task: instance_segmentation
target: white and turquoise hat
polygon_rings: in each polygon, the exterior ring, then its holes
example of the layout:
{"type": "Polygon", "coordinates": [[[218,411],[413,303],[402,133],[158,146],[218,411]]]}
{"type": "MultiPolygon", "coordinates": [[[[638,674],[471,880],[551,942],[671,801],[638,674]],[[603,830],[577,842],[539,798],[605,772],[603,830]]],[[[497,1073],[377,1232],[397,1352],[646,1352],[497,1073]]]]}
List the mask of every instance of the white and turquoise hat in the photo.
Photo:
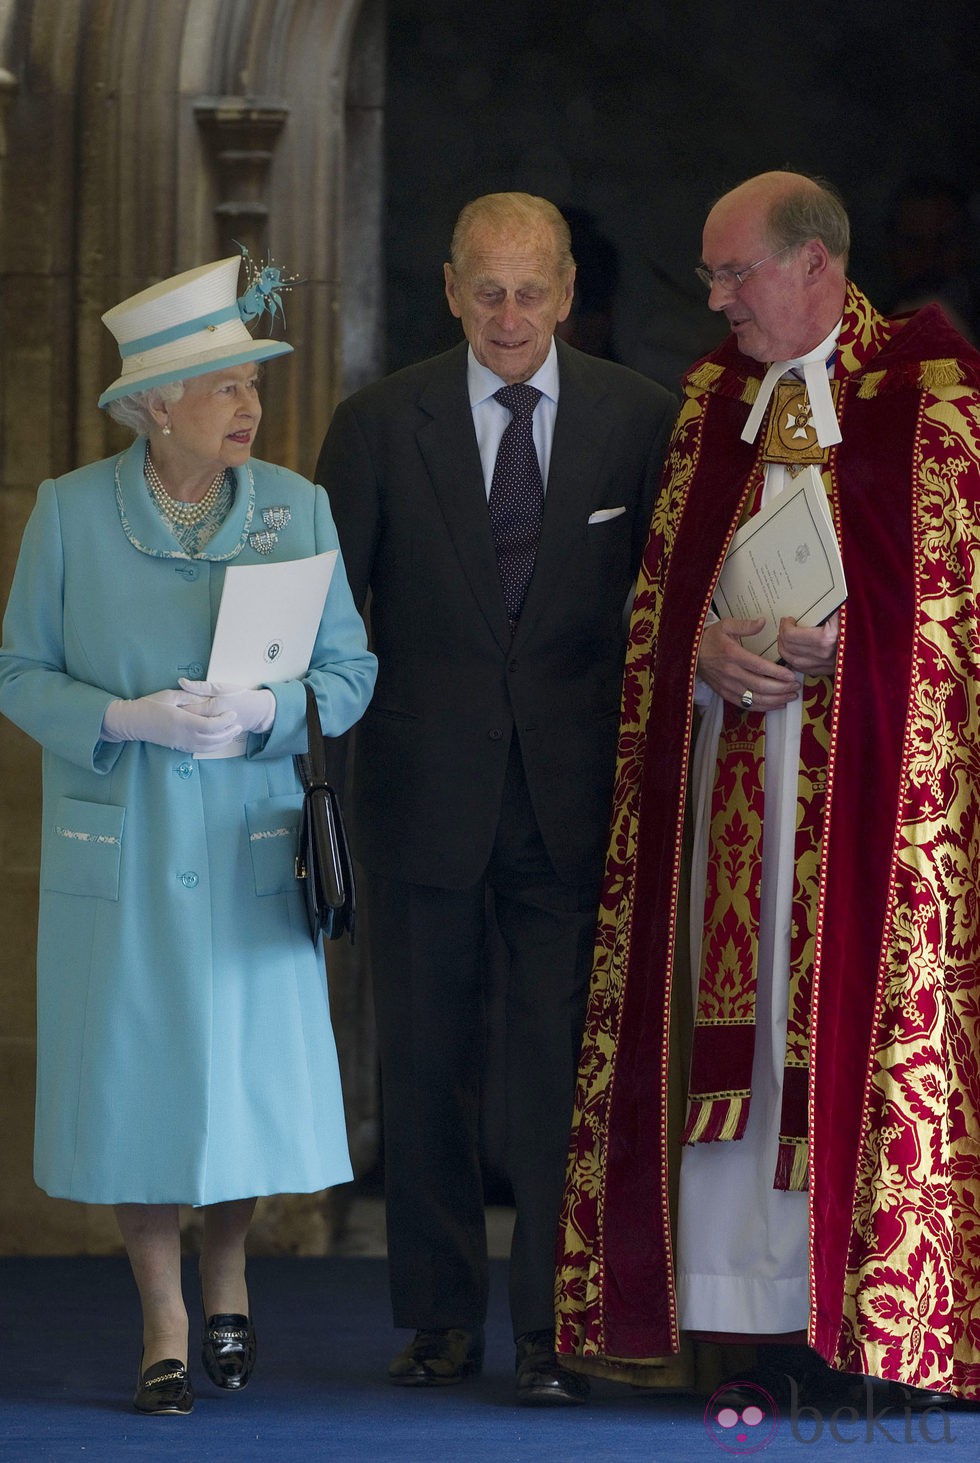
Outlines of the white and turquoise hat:
{"type": "Polygon", "coordinates": [[[118,342],[123,372],[99,397],[100,408],[123,396],[173,381],[186,379],[231,365],[265,360],[293,351],[287,342],[253,338],[244,324],[267,310],[273,318],[282,311],[279,291],[288,286],[277,267],[252,268],[252,281],[239,299],[237,293],[242,256],[235,256],[184,272],[153,285],[112,308],[101,317],[118,342]]]}

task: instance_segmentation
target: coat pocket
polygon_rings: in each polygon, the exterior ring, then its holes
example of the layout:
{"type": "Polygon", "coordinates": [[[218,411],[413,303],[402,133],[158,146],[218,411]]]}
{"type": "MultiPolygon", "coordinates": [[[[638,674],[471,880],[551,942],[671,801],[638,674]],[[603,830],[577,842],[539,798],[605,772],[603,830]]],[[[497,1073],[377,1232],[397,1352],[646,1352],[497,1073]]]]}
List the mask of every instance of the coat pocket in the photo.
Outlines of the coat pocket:
{"type": "Polygon", "coordinates": [[[255,890],[259,896],[299,891],[295,869],[302,801],[302,794],[297,794],[264,799],[246,804],[245,813],[255,890]]]}
{"type": "Polygon", "coordinates": [[[125,808],[61,797],[56,804],[54,822],[45,850],[43,885],[45,891],[117,901],[125,808]]]}

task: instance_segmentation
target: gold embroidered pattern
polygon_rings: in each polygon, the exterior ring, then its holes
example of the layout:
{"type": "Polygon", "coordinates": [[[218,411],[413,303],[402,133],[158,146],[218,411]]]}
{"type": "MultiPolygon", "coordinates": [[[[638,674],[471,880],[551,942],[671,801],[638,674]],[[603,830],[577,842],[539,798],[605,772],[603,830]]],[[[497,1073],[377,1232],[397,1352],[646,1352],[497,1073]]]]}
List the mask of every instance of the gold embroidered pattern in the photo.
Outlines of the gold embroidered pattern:
{"type": "MultiPolygon", "coordinates": [[[[764,460],[799,468],[808,464],[819,465],[826,463],[830,448],[820,448],[812,419],[812,413],[805,383],[801,381],[783,381],[777,383],[767,415],[763,454],[764,460]]],[[[831,392],[836,408],[841,382],[836,380],[830,382],[831,392]]]]}
{"type": "Polygon", "coordinates": [[[923,398],[916,444],[918,489],[914,527],[919,656],[914,668],[904,755],[906,796],[889,908],[875,1025],[879,1037],[866,1104],[839,1354],[848,1367],[876,1374],[903,1375],[921,1387],[980,1392],[980,1091],[980,962],[977,871],[980,867],[980,612],[980,503],[977,498],[980,434],[975,392],[953,387],[923,398]]]}

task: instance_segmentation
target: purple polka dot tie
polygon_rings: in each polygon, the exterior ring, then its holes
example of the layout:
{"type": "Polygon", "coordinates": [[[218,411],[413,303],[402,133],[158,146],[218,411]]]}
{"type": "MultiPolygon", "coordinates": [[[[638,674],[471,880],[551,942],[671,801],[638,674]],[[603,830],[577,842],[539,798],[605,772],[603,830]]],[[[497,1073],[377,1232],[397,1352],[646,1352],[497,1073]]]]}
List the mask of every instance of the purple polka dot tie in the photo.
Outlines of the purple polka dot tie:
{"type": "Polygon", "coordinates": [[[533,414],[542,393],[523,383],[499,388],[493,396],[511,412],[511,419],[501,437],[492,477],[489,504],[490,520],[495,542],[498,569],[509,619],[513,628],[519,618],[534,565],[539,536],[544,494],[543,484],[533,437],[533,414]]]}

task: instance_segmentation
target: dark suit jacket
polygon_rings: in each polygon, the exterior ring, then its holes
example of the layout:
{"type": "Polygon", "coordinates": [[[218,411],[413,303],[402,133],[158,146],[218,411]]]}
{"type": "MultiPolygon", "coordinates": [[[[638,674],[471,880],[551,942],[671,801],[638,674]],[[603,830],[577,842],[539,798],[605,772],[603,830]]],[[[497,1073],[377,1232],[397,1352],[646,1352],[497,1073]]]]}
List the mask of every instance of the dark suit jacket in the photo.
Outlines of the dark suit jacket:
{"type": "Polygon", "coordinates": [[[370,623],[380,669],[374,698],[357,730],[351,816],[355,852],[367,867],[389,877],[454,889],[476,884],[486,867],[494,837],[512,733],[516,727],[532,802],[546,847],[561,879],[586,884],[600,875],[609,818],[624,650],[623,609],[642,553],[676,402],[662,387],[623,367],[585,355],[559,341],[559,399],[538,553],[522,616],[512,639],[498,577],[485,486],[466,383],[466,344],[372,384],[337,406],[315,473],[328,492],[355,601],[363,608],[370,589],[370,623]],[[590,525],[595,511],[621,507],[624,514],[590,525]]]}

